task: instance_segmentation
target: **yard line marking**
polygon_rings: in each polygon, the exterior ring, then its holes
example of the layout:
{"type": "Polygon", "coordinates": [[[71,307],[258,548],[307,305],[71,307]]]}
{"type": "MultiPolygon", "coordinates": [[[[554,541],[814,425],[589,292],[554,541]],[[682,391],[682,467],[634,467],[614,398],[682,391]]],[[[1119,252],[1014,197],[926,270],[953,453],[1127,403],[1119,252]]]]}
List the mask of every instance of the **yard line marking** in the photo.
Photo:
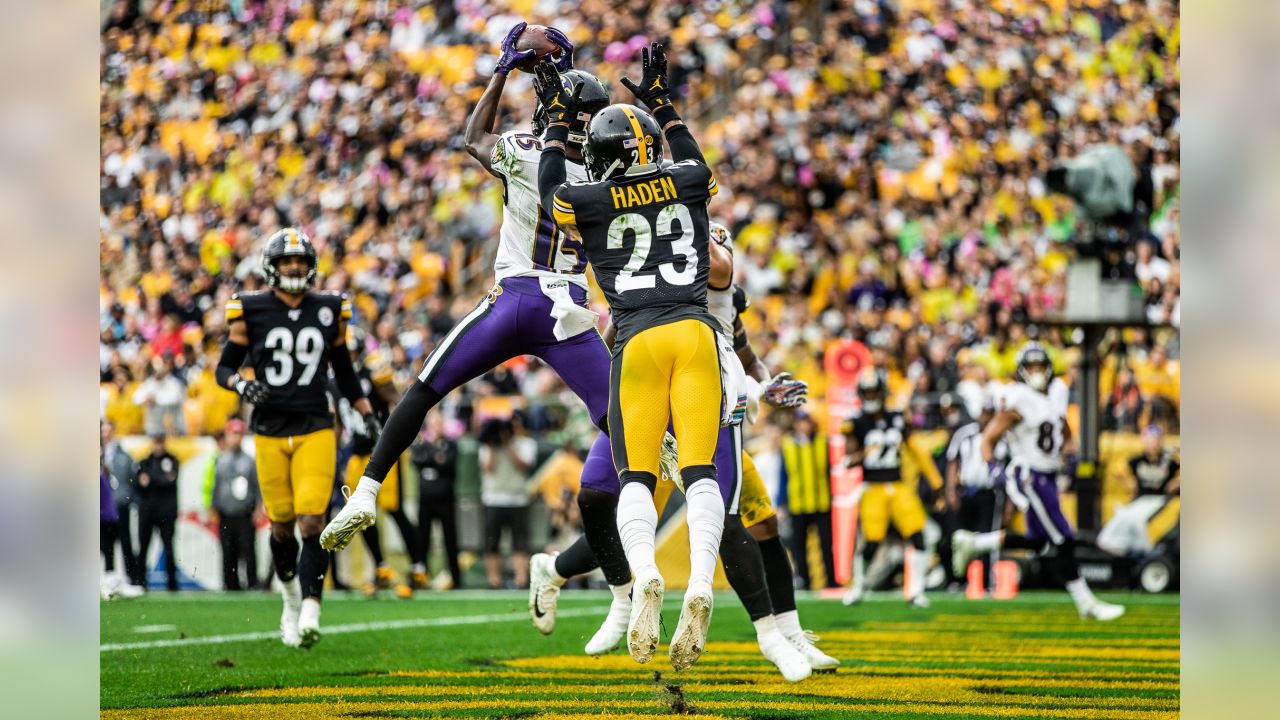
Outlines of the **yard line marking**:
{"type": "MultiPolygon", "coordinates": [[[[433,618],[422,618],[337,625],[322,628],[322,634],[329,635],[415,628],[476,624],[528,620],[529,616],[527,611],[509,613],[433,618]]],[[[135,642],[100,644],[100,653],[119,651],[233,643],[279,638],[279,630],[247,633],[135,642]]],[[[559,612],[558,617],[572,617],[603,614],[601,608],[579,608],[559,612]]]]}
{"type": "Polygon", "coordinates": [[[170,624],[157,624],[153,625],[141,625],[133,627],[133,632],[142,634],[157,633],[172,631],[177,629],[176,625],[170,624]]]}

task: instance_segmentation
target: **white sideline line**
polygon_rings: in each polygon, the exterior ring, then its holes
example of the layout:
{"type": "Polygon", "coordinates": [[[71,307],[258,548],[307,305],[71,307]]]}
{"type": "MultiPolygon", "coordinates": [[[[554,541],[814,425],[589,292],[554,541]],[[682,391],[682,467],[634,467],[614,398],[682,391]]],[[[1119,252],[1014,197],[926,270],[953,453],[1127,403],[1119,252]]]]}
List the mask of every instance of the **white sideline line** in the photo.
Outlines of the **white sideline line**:
{"type": "MultiPolygon", "coordinates": [[[[428,627],[478,624],[524,620],[529,621],[528,611],[507,613],[436,618],[423,618],[326,626],[322,626],[322,634],[329,635],[428,627]]],[[[101,653],[117,651],[222,644],[279,638],[279,631],[258,632],[162,640],[101,644],[99,648],[101,653]]],[[[589,615],[603,615],[608,608],[579,608],[559,612],[558,617],[573,617],[589,615]]]]}
{"type": "Polygon", "coordinates": [[[135,633],[144,634],[172,631],[177,629],[176,625],[168,624],[160,624],[156,625],[142,625],[136,626],[132,629],[135,633]]]}

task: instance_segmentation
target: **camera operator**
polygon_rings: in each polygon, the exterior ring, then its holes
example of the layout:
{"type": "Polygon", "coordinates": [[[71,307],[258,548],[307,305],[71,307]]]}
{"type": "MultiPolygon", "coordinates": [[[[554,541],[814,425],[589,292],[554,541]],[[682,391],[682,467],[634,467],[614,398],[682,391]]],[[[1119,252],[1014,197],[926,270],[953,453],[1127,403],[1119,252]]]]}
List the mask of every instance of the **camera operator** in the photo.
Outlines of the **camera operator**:
{"type": "Polygon", "coordinates": [[[537,451],[536,441],[524,434],[524,426],[517,414],[510,419],[489,419],[482,423],[479,434],[479,459],[481,474],[481,497],[485,518],[485,564],[488,583],[491,588],[501,588],[503,584],[502,558],[498,553],[503,529],[507,531],[512,546],[515,587],[527,588],[529,563],[529,523],[528,516],[529,496],[527,481],[533,469],[537,451]]]}

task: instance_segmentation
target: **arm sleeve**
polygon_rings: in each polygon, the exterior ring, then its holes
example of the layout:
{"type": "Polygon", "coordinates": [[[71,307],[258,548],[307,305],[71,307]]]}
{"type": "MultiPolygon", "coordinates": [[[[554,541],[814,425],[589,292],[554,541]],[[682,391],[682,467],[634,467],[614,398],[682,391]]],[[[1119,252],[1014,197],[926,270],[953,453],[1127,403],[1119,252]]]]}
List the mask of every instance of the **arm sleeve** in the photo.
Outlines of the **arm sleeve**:
{"type": "Polygon", "coordinates": [[[343,397],[352,402],[364,397],[364,392],[351,360],[350,355],[346,350],[345,346],[337,349],[331,358],[331,363],[334,373],[334,378],[343,397]]]}
{"type": "Polygon", "coordinates": [[[555,191],[565,182],[567,175],[565,164],[566,157],[563,148],[558,146],[551,146],[552,142],[558,140],[562,142],[567,141],[568,131],[567,126],[556,125],[550,128],[546,132],[543,150],[539,161],[538,182],[539,195],[544,208],[552,207],[555,191]]]}
{"type": "Polygon", "coordinates": [[[665,136],[674,162],[680,162],[686,160],[694,160],[705,165],[706,161],[695,138],[687,126],[682,123],[666,131],[665,136]]]}
{"type": "Polygon", "coordinates": [[[230,389],[228,383],[242,365],[248,353],[249,347],[237,343],[227,342],[224,346],[215,371],[215,377],[219,386],[230,389]]]}

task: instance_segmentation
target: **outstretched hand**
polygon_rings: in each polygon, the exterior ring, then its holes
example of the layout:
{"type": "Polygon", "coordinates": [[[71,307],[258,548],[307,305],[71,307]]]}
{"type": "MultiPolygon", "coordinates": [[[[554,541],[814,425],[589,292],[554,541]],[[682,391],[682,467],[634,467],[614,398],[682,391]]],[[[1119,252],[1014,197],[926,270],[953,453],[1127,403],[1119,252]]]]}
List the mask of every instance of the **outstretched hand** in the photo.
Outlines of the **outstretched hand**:
{"type": "Polygon", "coordinates": [[[549,124],[567,122],[576,112],[583,87],[581,83],[570,97],[564,82],[552,62],[544,59],[536,65],[534,72],[534,88],[537,96],[547,113],[549,124]]]}
{"type": "Polygon", "coordinates": [[[671,91],[667,73],[667,60],[662,44],[654,41],[649,48],[642,49],[642,78],[638,86],[628,78],[623,77],[620,82],[631,91],[633,95],[651,111],[671,103],[670,97],[671,91]]]}

